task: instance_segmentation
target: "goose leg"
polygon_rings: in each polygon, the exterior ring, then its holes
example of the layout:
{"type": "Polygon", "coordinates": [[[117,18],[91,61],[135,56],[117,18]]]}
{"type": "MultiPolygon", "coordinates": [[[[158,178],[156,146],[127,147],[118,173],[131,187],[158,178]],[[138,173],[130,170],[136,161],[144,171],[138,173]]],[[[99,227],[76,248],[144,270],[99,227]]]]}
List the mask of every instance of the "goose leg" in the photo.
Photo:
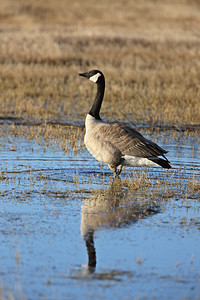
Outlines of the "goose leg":
{"type": "Polygon", "coordinates": [[[109,165],[108,166],[110,169],[114,174],[114,179],[117,175],[117,167],[109,165]]]}
{"type": "Polygon", "coordinates": [[[109,165],[108,165],[110,169],[114,174],[114,178],[118,177],[120,174],[122,170],[122,165],[119,165],[119,169],[117,171],[117,167],[109,165]]]}
{"type": "Polygon", "coordinates": [[[121,174],[122,168],[124,166],[120,165],[117,167],[119,167],[117,171],[116,169],[116,175],[119,176],[121,174]]]}

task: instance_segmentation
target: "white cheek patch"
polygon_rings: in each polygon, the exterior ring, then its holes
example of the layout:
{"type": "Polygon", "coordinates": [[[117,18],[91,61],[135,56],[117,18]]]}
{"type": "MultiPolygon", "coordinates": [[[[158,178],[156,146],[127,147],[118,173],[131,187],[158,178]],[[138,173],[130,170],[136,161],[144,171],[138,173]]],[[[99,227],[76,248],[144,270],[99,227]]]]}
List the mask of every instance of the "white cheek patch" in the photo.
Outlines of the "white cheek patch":
{"type": "Polygon", "coordinates": [[[101,73],[98,73],[94,75],[89,78],[90,80],[96,83],[98,79],[101,75],[101,73]]]}

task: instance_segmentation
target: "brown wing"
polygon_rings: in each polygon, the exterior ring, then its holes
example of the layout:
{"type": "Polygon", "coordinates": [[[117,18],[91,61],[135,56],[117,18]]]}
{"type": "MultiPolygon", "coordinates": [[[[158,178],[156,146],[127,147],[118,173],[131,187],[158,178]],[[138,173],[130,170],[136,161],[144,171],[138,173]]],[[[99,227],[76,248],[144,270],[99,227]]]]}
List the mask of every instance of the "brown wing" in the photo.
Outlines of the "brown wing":
{"type": "Polygon", "coordinates": [[[160,147],[155,143],[145,138],[137,131],[128,126],[120,124],[121,123],[114,123],[112,124],[106,124],[102,125],[99,131],[102,135],[104,139],[110,142],[117,148],[121,151],[122,155],[128,155],[132,156],[148,158],[152,157],[156,157],[164,154],[168,152],[166,151],[160,147]]]}

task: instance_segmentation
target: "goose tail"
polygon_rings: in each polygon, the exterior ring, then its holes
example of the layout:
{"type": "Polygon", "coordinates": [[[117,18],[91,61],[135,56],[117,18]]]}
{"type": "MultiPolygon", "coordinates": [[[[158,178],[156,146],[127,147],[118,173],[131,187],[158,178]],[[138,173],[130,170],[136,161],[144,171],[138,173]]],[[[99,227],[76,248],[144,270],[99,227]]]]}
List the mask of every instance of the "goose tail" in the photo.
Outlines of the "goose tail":
{"type": "Polygon", "coordinates": [[[149,160],[159,165],[164,168],[169,169],[171,168],[170,162],[167,160],[160,158],[149,158],[149,160]]]}

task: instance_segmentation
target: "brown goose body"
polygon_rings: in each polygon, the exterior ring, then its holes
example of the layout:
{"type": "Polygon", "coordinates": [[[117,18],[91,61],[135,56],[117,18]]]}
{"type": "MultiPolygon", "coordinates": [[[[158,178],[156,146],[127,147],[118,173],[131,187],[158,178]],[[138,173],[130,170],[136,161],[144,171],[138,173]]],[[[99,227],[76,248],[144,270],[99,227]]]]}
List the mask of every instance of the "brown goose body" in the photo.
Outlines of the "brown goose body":
{"type": "Polygon", "coordinates": [[[164,168],[171,168],[170,164],[165,155],[167,152],[155,143],[142,136],[139,132],[128,126],[118,123],[109,124],[101,120],[99,114],[104,93],[105,85],[105,81],[103,73],[97,70],[89,71],[91,72],[79,74],[97,83],[97,93],[93,105],[88,114],[85,121],[86,132],[84,140],[86,146],[89,152],[99,161],[108,165],[115,175],[120,175],[123,165],[140,166],[144,165],[161,166],[164,168]]]}

